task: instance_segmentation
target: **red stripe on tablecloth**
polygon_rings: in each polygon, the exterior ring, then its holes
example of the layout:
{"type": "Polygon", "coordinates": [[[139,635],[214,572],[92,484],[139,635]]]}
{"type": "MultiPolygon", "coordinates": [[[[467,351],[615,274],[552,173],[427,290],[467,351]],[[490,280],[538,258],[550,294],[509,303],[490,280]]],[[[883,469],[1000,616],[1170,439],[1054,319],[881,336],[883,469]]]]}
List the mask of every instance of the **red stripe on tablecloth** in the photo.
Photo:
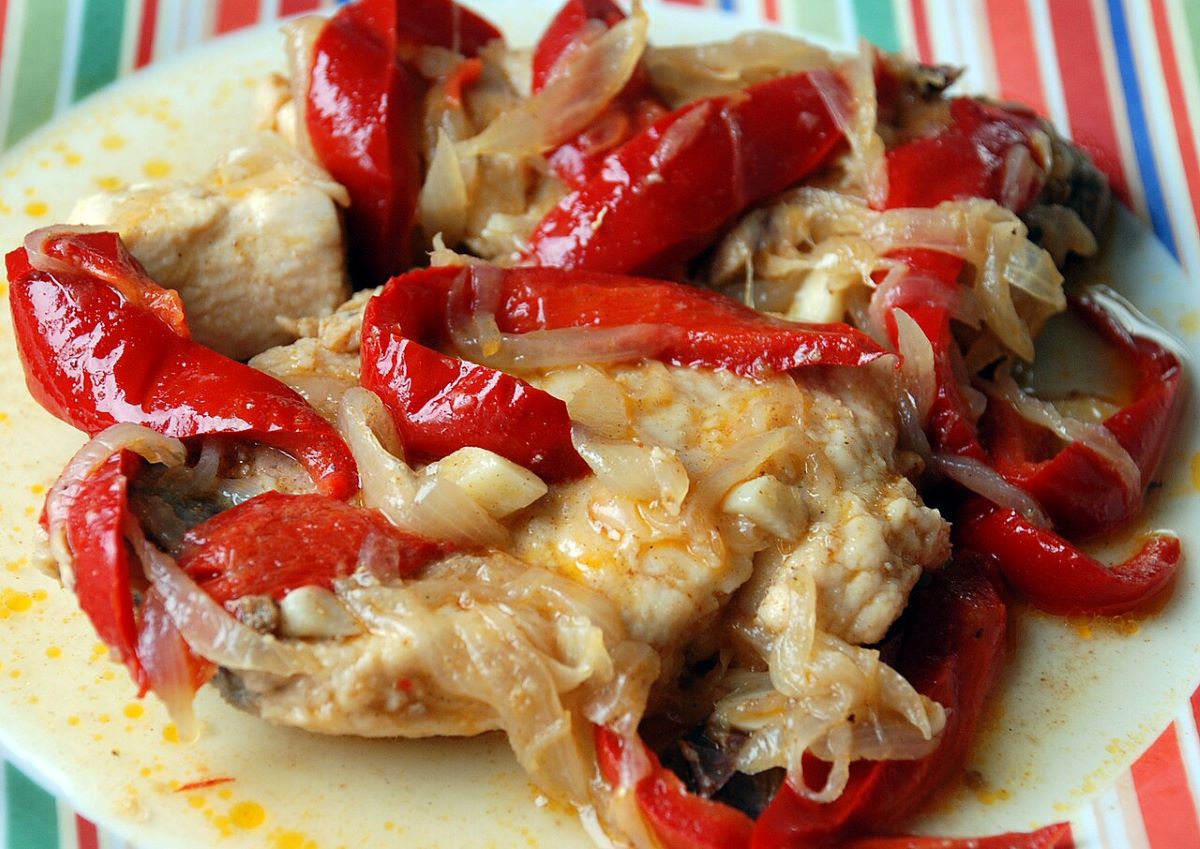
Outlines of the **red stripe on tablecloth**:
{"type": "Polygon", "coordinates": [[[140,68],[149,64],[152,60],[158,9],[158,0],[144,0],[141,22],[139,29],[135,62],[135,66],[140,68]]]}
{"type": "Polygon", "coordinates": [[[1183,847],[1200,847],[1200,822],[1190,790],[1174,724],[1172,724],[1131,767],[1131,775],[1151,849],[1179,849],[1183,847]]]}
{"type": "Polygon", "coordinates": [[[995,54],[998,58],[996,65],[1001,95],[1005,98],[1020,102],[1030,106],[1043,116],[1049,115],[1035,45],[1035,38],[1032,20],[1026,0],[986,0],[987,17],[995,54]]]}
{"type": "Polygon", "coordinates": [[[215,21],[215,34],[222,34],[255,24],[259,19],[259,9],[257,0],[218,0],[215,21]]]}
{"type": "Polygon", "coordinates": [[[1119,143],[1094,15],[1089,0],[1055,0],[1048,4],[1061,72],[1062,85],[1073,139],[1090,154],[1100,168],[1108,175],[1117,195],[1128,204],[1129,200],[1128,182],[1121,160],[1119,143]]]}
{"type": "Polygon", "coordinates": [[[1188,102],[1184,89],[1171,32],[1171,27],[1164,0],[1151,0],[1152,15],[1173,119],[1194,214],[1200,217],[1200,164],[1198,160],[1196,142],[1189,116],[1188,102]]]}
{"type": "Polygon", "coordinates": [[[5,31],[8,13],[8,0],[0,0],[0,60],[3,56],[3,52],[5,31]]]}
{"type": "Polygon", "coordinates": [[[763,0],[763,13],[765,18],[770,21],[777,22],[780,20],[780,13],[778,0],[763,0]]]}
{"type": "Polygon", "coordinates": [[[90,821],[76,814],[75,819],[76,840],[78,849],[100,849],[99,837],[97,827],[90,821]]]}
{"type": "Polygon", "coordinates": [[[320,4],[320,0],[280,0],[278,16],[282,17],[316,10],[320,4]]]}
{"type": "Polygon", "coordinates": [[[934,60],[931,38],[928,25],[928,20],[924,0],[910,0],[910,6],[912,14],[913,27],[918,55],[920,61],[931,64],[934,60]]]}

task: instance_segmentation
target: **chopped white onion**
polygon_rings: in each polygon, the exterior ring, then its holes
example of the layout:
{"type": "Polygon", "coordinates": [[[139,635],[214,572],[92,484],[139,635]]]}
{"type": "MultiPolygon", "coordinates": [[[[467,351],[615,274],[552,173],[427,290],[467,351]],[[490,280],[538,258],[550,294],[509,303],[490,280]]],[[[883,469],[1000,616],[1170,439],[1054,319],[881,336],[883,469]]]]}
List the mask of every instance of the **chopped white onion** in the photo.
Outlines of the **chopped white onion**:
{"type": "Polygon", "coordinates": [[[338,427],[358,462],[362,486],[363,505],[381,510],[395,525],[419,536],[470,545],[498,545],[506,539],[507,531],[461,488],[448,479],[418,475],[395,452],[400,451],[399,440],[387,411],[377,396],[365,389],[357,387],[347,391],[342,398],[338,416],[338,427]]]}

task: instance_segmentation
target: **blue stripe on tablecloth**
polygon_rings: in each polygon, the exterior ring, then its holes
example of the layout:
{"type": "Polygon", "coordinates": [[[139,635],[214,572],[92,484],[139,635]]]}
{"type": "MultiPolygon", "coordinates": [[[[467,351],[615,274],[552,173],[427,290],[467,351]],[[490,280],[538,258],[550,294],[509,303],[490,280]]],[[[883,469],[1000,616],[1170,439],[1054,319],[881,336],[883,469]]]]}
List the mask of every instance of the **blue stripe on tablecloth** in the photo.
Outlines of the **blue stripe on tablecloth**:
{"type": "Polygon", "coordinates": [[[1179,253],[1164,196],[1142,98],[1134,55],[1122,0],[1107,0],[1115,50],[1135,154],[1142,180],[1148,211],[1155,234],[1178,261],[1179,253]]]}

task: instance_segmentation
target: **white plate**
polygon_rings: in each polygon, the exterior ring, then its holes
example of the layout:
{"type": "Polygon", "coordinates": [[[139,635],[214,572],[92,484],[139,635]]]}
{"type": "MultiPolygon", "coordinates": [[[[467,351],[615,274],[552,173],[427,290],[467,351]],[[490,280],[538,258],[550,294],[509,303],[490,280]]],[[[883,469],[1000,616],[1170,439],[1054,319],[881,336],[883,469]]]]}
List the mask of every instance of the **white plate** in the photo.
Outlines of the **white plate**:
{"type": "MultiPolygon", "coordinates": [[[[502,738],[392,742],[325,738],[270,726],[228,707],[207,689],[196,705],[207,729],[199,743],[173,742],[166,713],[156,701],[137,702],[125,671],[111,663],[72,598],[29,565],[30,542],[42,495],[83,437],[45,414],[25,394],[6,309],[0,323],[0,433],[5,449],[0,462],[0,549],[7,563],[0,575],[0,742],[44,783],[96,821],[143,846],[166,849],[220,846],[289,848],[353,846],[592,846],[570,812],[543,801],[515,765],[502,738]],[[218,777],[234,781],[181,793],[181,786],[218,777]]],[[[970,764],[974,780],[949,795],[922,827],[956,835],[1022,829],[1064,818],[1123,771],[1187,700],[1200,679],[1200,592],[1192,569],[1186,569],[1169,604],[1149,619],[1111,623],[1064,621],[1029,613],[1014,623],[1014,656],[970,764]]],[[[232,37],[131,79],[88,101],[0,160],[0,247],[15,248],[27,230],[63,219],[76,198],[118,181],[201,174],[218,154],[249,136],[255,82],[281,63],[280,38],[271,30],[232,37]]],[[[1200,294],[1143,226],[1124,214],[1098,271],[1193,349],[1200,322],[1200,294]]],[[[1145,525],[1178,530],[1189,553],[1200,550],[1200,470],[1196,428],[1188,424],[1166,462],[1166,483],[1145,525]]],[[[724,38],[748,22],[734,17],[654,6],[654,35],[659,42],[724,38]]],[[[558,3],[476,3],[519,44],[532,42],[558,3]]]]}

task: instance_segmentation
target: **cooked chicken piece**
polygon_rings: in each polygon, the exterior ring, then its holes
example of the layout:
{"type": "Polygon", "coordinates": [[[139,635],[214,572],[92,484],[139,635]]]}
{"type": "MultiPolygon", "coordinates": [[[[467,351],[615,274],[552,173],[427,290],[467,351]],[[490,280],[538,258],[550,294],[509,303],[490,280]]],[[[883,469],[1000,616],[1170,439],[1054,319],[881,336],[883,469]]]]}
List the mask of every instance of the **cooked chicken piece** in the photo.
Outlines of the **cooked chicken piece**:
{"type": "Polygon", "coordinates": [[[345,191],[319,169],[268,134],[249,147],[231,151],[199,185],[173,181],[138,184],[85,198],[77,204],[68,219],[73,223],[104,226],[117,230],[133,254],[160,284],[179,291],[184,301],[194,338],[238,360],[295,338],[278,320],[327,313],[349,296],[338,204],[346,204],[345,191]]]}

